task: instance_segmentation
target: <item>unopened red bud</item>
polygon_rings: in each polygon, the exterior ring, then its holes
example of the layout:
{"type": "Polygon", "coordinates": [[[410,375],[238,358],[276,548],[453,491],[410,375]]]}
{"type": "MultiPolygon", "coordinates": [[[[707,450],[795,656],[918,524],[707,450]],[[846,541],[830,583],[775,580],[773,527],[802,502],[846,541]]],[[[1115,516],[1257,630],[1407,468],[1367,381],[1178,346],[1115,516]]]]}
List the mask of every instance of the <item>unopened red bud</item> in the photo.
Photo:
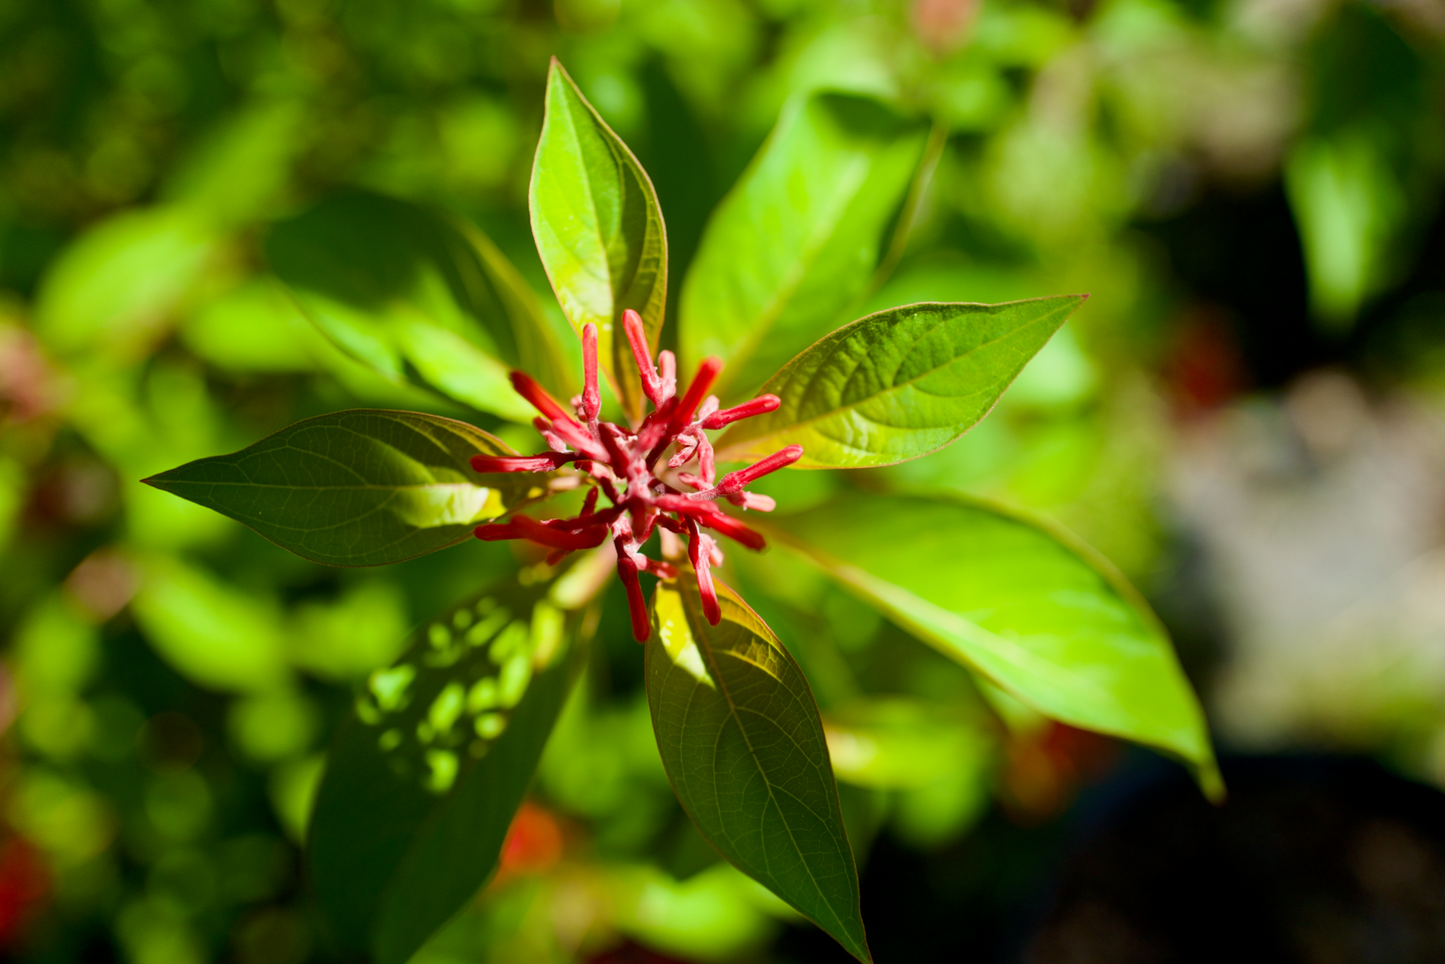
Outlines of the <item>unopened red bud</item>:
{"type": "Polygon", "coordinates": [[[763,536],[730,516],[718,511],[714,514],[700,516],[699,521],[703,524],[751,549],[760,551],[766,547],[766,542],[763,536]]]}
{"type": "Polygon", "coordinates": [[[500,524],[485,524],[477,526],[474,531],[475,537],[484,541],[499,541],[515,539],[523,537],[513,524],[506,523],[500,524]]]}
{"type": "Polygon", "coordinates": [[[650,635],[650,619],[638,576],[638,568],[627,549],[623,538],[619,536],[613,540],[617,551],[617,570],[626,592],[634,638],[640,643],[645,642],[650,635]]]}
{"type": "Polygon", "coordinates": [[[723,360],[715,356],[709,356],[700,363],[698,372],[678,406],[670,422],[671,434],[675,433],[692,421],[693,415],[706,397],[711,386],[724,366],[723,360]]]}
{"type": "Polygon", "coordinates": [[[623,327],[640,374],[644,393],[654,406],[660,406],[664,400],[661,380],[653,362],[644,327],[640,316],[634,309],[626,309],[623,314],[623,327]]]}
{"type": "Polygon", "coordinates": [[[514,370],[510,374],[510,381],[516,391],[546,417],[555,421],[573,421],[572,416],[538,383],[529,375],[524,372],[514,370]]]}
{"type": "Polygon", "coordinates": [[[597,419],[600,412],[601,403],[598,379],[597,342],[597,329],[595,324],[589,323],[583,326],[582,334],[584,369],[584,388],[582,394],[582,415],[589,421],[597,419]]]}
{"type": "Polygon", "coordinates": [[[728,495],[738,492],[745,486],[759,478],[792,464],[801,458],[804,451],[802,446],[794,444],[786,447],[748,467],[729,473],[720,480],[716,487],[718,494],[728,495]]]}
{"type": "Polygon", "coordinates": [[[689,539],[688,552],[696,577],[705,617],[711,625],[719,625],[721,614],[716,591],[710,572],[712,549],[709,538],[701,533],[697,523],[694,519],[688,518],[689,539]]]}
{"type": "Polygon", "coordinates": [[[540,522],[527,516],[516,516],[511,524],[513,528],[521,537],[549,548],[574,550],[591,548],[601,545],[606,539],[608,534],[605,526],[590,527],[579,532],[569,531],[540,522]]]}
{"type": "Polygon", "coordinates": [[[766,394],[728,409],[714,412],[703,420],[702,428],[709,430],[720,429],[735,421],[774,411],[779,407],[780,401],[777,395],[766,394]]]}
{"type": "Polygon", "coordinates": [[[470,458],[471,467],[477,472],[485,474],[490,473],[540,472],[552,470],[563,464],[574,461],[579,457],[574,453],[559,453],[553,452],[530,456],[497,456],[475,455],[470,458]]]}

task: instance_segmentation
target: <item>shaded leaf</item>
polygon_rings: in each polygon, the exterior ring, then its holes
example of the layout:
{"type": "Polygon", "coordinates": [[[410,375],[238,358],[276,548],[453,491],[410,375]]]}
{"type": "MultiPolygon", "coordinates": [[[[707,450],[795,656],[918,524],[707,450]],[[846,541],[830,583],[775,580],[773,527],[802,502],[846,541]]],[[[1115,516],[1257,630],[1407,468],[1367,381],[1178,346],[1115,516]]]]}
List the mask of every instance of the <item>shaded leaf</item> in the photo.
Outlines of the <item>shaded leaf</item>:
{"type": "Polygon", "coordinates": [[[857,875],[842,816],[818,709],[801,670],[768,627],[732,590],[717,582],[723,620],[715,627],[706,622],[697,590],[691,585],[659,583],[651,605],[656,632],[646,645],[646,684],[659,750],[678,799],[702,835],[728,859],[824,929],[859,960],[870,961],[860,912],[857,875]]]}
{"type": "Polygon", "coordinates": [[[470,536],[474,526],[546,495],[535,476],[477,474],[467,462],[472,454],[516,454],[500,440],[466,423],[421,413],[377,410],[352,410],[305,419],[236,453],[196,460],[143,481],[238,520],[278,545],[312,561],[337,566],[377,565],[401,561],[454,544],[470,536]]]}
{"type": "Polygon", "coordinates": [[[311,879],[321,908],[342,948],[382,964],[404,964],[429,936],[469,900],[495,870],[505,836],[584,654],[577,612],[568,613],[551,584],[512,580],[446,611],[413,633],[406,651],[390,668],[374,672],[332,748],[309,831],[308,852],[311,879]]]}
{"type": "Polygon", "coordinates": [[[543,127],[531,176],[529,199],[532,227],[538,250],[564,313],[579,332],[586,323],[596,323],[599,334],[599,360],[628,414],[637,418],[642,404],[636,366],[621,328],[621,314],[628,308],[638,311],[654,352],[664,317],[667,268],[666,232],[652,183],[632,153],[587,102],[555,57],[549,71],[543,127]]]}
{"type": "Polygon", "coordinates": [[[737,423],[718,443],[721,459],[759,458],[789,444],[801,444],[805,452],[797,467],[846,468],[886,465],[922,456],[953,442],[984,416],[1027,363],[1086,296],[1061,296],[995,305],[926,303],[885,310],[844,326],[803,351],[767,382],[763,390],[778,395],[781,403],[777,411],[737,423]]]}
{"type": "Polygon", "coordinates": [[[1188,761],[1209,796],[1223,792],[1203,715],[1165,632],[1135,592],[1094,552],[1029,520],[982,503],[901,495],[848,495],[802,513],[771,519],[767,528],[914,635],[976,671],[1024,703],[1059,721],[1151,745],[1188,761]]]}
{"type": "Polygon", "coordinates": [[[533,294],[511,264],[480,231],[463,222],[407,202],[370,194],[353,193],[332,197],[294,219],[277,224],[266,240],[267,256],[276,274],[291,289],[303,311],[338,346],[395,382],[410,379],[479,410],[525,422],[536,413],[512,389],[506,377],[512,368],[523,367],[565,397],[568,393],[557,348],[533,294]]]}
{"type": "Polygon", "coordinates": [[[680,309],[680,340],[687,372],[706,355],[718,355],[728,363],[719,381],[722,396],[739,395],[761,384],[792,356],[838,325],[852,302],[865,292],[887,242],[890,224],[902,206],[925,149],[929,130],[925,120],[900,116],[876,100],[831,91],[813,96],[787,109],[752,165],[713,214],[683,288],[680,309]]]}

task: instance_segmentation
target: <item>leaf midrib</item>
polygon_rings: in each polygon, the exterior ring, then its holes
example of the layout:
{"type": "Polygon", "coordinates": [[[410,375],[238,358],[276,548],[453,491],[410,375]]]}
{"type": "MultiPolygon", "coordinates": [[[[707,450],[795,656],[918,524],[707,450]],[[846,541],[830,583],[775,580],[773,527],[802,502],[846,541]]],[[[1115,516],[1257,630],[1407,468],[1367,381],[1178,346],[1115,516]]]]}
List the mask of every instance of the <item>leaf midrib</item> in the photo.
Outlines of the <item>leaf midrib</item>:
{"type": "MultiPolygon", "coordinates": [[[[763,767],[746,729],[739,715],[739,709],[724,679],[710,640],[705,631],[694,634],[706,658],[719,691],[727,702],[730,714],[743,738],[756,770],[767,788],[770,802],[779,814],[790,841],[818,895],[823,898],[823,903],[841,931],[847,934],[847,927],[838,916],[826,896],[797,840],[774,795],[775,788],[763,767]]],[[[691,611],[691,600],[684,593],[684,604],[691,611]]],[[[719,813],[723,812],[720,801],[716,803],[719,813]]],[[[695,616],[700,614],[689,612],[695,616]]]]}

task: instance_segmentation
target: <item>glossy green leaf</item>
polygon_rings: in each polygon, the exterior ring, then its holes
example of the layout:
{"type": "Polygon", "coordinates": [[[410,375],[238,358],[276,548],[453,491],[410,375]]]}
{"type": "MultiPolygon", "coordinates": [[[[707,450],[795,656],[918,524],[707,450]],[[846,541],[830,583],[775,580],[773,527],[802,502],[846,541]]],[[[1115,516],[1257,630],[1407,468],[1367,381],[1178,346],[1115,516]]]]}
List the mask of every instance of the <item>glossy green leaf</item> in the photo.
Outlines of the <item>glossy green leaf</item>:
{"type": "Polygon", "coordinates": [[[238,520],[278,545],[312,561],[336,566],[364,566],[398,562],[454,544],[468,537],[477,523],[500,516],[546,494],[535,475],[521,474],[478,475],[467,462],[472,454],[516,454],[500,440],[466,423],[421,413],[377,410],[352,410],[305,419],[233,454],[199,459],[143,481],[238,520]]]}
{"type": "Polygon", "coordinates": [[[478,409],[521,422],[536,414],[512,389],[507,377],[512,368],[522,367],[565,396],[569,395],[556,345],[533,294],[514,268],[483,234],[464,222],[404,201],[356,192],[330,198],[304,214],[276,226],[267,238],[267,256],[277,276],[290,288],[304,312],[339,347],[397,383],[409,379],[478,409]]]}
{"type": "Polygon", "coordinates": [[[987,413],[1012,381],[1086,296],[1060,296],[997,305],[925,303],[881,311],[840,328],[803,351],[767,382],[763,390],[777,395],[782,403],[776,411],[737,423],[718,443],[720,459],[760,458],[788,444],[802,444],[804,452],[799,468],[851,468],[887,465],[925,455],[953,442],[987,413]]]}
{"type": "Polygon", "coordinates": [[[976,671],[1024,703],[1059,721],[1154,746],[1188,762],[1211,797],[1222,791],[1203,714],[1164,631],[1139,597],[1105,561],[1083,546],[1032,521],[985,504],[912,495],[844,495],[807,512],[771,519],[766,528],[920,639],[976,671]]]}
{"type": "Polygon", "coordinates": [[[685,372],[707,355],[718,355],[728,363],[718,382],[722,396],[736,396],[763,383],[788,359],[842,322],[845,311],[866,289],[888,242],[890,224],[899,212],[925,150],[929,125],[922,119],[903,117],[871,98],[833,92],[818,94],[787,109],[758,156],[712,217],[684,285],[680,309],[680,336],[685,372]]]}
{"type": "Polygon", "coordinates": [[[801,670],[767,625],[730,588],[717,584],[723,620],[716,627],[707,623],[694,585],[659,583],[652,606],[655,634],[646,646],[646,686],[658,745],[676,796],[702,835],[733,863],[820,926],[859,960],[870,961],[861,917],[857,873],[843,824],[838,796],[818,709],[801,670]]]}
{"type": "Polygon", "coordinates": [[[655,352],[664,317],[667,274],[666,230],[652,183],[632,153],[590,106],[560,64],[554,58],[548,76],[544,122],[532,172],[529,199],[532,227],[538,250],[564,313],[578,331],[591,321],[599,331],[599,359],[629,415],[638,416],[642,403],[636,366],[620,327],[623,310],[637,310],[655,352]]]}
{"type": "Polygon", "coordinates": [[[462,603],[416,630],[403,656],[389,668],[374,672],[332,748],[309,830],[308,851],[311,882],[334,936],[345,951],[381,964],[402,964],[479,889],[495,868],[514,813],[520,804],[584,652],[577,613],[569,613],[554,591],[557,584],[513,581],[462,603]]]}

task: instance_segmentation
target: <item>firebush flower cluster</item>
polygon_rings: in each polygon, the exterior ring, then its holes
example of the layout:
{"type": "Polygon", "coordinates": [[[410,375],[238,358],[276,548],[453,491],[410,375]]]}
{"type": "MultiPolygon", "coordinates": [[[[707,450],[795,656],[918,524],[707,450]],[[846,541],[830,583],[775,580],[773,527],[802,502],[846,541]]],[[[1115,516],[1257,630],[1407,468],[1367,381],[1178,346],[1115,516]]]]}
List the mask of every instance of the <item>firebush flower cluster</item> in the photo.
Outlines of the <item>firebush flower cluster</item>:
{"type": "Polygon", "coordinates": [[[762,536],[719,508],[719,498],[743,508],[769,512],[776,506],[769,496],[744,491],[748,483],[801,459],[803,446],[790,445],[748,467],[716,479],[713,448],[705,432],[778,408],[777,395],[763,395],[729,409],[720,409],[718,397],[706,394],[724,365],[716,356],[704,359],[687,391],[678,397],[675,356],[664,349],[654,364],[639,314],[629,309],[623,313],[623,328],[639,370],[642,390],[654,409],[633,429],[598,420],[601,406],[597,367],[597,329],[590,323],[583,327],[584,390],[571,400],[575,417],[528,375],[516,370],[510,376],[514,388],[542,414],[534,422],[551,450],[534,456],[473,456],[470,463],[478,473],[551,472],[570,463],[590,487],[578,517],[541,521],[518,514],[510,522],[479,525],[474,534],[485,541],[524,539],[553,550],[547,560],[553,564],[573,551],[598,547],[611,536],[616,551],[618,574],[626,590],[634,637],[641,643],[650,635],[650,620],[637,575],[643,571],[674,579],[679,571],[672,562],[647,558],[639,551],[657,527],[687,540],[687,556],[695,575],[707,620],[715,626],[722,618],[710,570],[724,559],[710,529],[757,551],[766,545],[762,536]],[[604,494],[612,505],[598,511],[599,496],[604,494]]]}

